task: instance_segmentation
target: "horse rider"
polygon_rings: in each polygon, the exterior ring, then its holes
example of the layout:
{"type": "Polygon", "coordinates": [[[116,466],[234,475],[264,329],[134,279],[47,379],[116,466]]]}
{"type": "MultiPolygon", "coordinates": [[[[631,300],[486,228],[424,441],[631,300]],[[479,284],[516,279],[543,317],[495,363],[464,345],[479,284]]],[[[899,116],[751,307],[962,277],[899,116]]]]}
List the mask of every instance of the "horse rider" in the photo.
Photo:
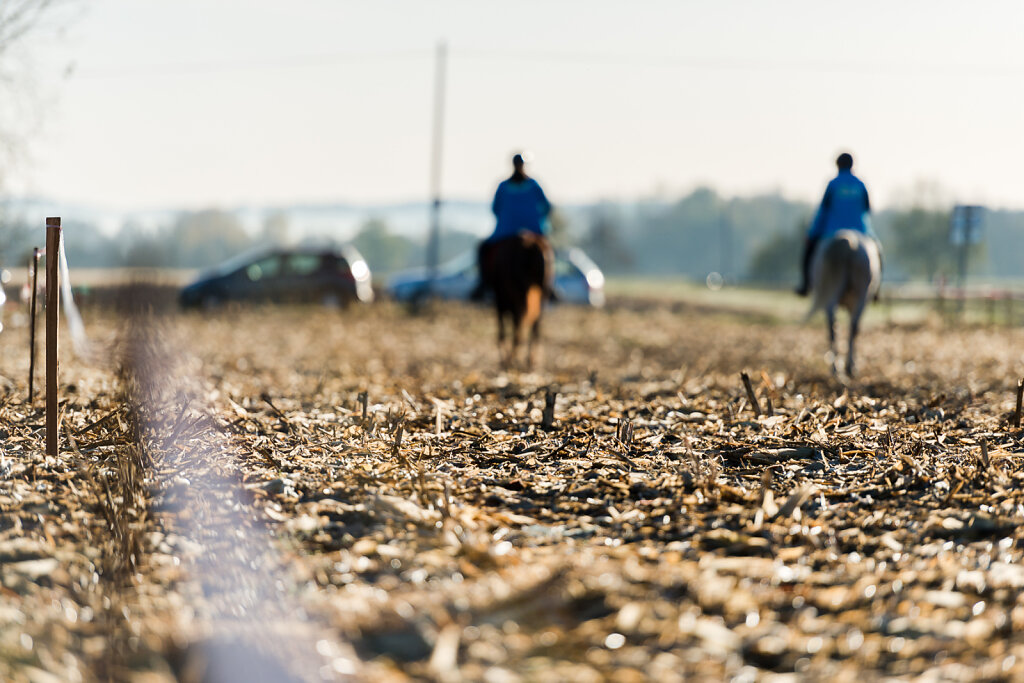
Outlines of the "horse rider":
{"type": "Polygon", "coordinates": [[[835,161],[839,172],[828,184],[819,208],[806,237],[802,260],[801,283],[795,292],[801,296],[806,296],[809,292],[811,262],[817,246],[842,229],[850,229],[867,235],[879,243],[878,239],[871,226],[869,197],[864,183],[852,173],[853,157],[844,151],[835,161]]]}
{"type": "MultiPolygon", "coordinates": [[[[485,265],[491,254],[491,246],[497,242],[517,235],[522,231],[528,231],[546,238],[549,231],[548,217],[552,207],[538,182],[526,174],[524,155],[516,153],[512,160],[514,173],[499,184],[492,205],[492,210],[496,218],[496,225],[492,234],[478,246],[478,264],[480,279],[472,294],[473,300],[480,300],[491,285],[485,281],[485,265]]],[[[544,238],[545,257],[548,263],[549,280],[546,284],[547,295],[553,298],[553,272],[554,256],[549,242],[544,238]]]]}

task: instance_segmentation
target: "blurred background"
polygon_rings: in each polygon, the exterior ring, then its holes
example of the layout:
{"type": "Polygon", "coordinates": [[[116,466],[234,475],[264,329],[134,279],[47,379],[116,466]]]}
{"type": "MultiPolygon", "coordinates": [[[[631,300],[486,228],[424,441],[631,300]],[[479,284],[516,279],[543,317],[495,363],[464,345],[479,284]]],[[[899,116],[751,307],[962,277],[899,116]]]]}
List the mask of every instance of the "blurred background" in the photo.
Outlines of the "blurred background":
{"type": "Polygon", "coordinates": [[[605,271],[610,292],[629,283],[671,280],[777,287],[795,284],[801,240],[841,151],[849,150],[873,200],[874,224],[887,250],[887,283],[939,283],[957,277],[959,246],[950,242],[951,211],[958,203],[985,206],[981,237],[969,246],[968,270],[975,282],[1012,284],[1021,278],[1020,254],[1024,252],[1024,194],[1020,180],[1024,10],[1018,2],[872,1],[842,5],[797,0],[696,2],[413,2],[130,0],[3,0],[0,19],[0,266],[23,266],[42,235],[45,215],[62,215],[70,264],[76,268],[153,267],[192,269],[210,266],[260,243],[318,240],[354,244],[378,278],[425,261],[435,196],[440,198],[440,259],[464,253],[494,228],[489,204],[516,151],[532,151],[531,172],[556,207],[552,228],[558,245],[580,247],[605,271]]]}

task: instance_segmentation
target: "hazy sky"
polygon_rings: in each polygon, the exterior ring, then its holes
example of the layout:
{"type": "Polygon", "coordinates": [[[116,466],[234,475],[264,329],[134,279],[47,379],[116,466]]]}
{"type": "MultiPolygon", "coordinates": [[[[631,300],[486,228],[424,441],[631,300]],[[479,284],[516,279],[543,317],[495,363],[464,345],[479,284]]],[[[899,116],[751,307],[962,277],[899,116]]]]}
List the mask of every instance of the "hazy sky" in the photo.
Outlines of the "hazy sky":
{"type": "Polygon", "coordinates": [[[283,0],[95,0],[81,5],[60,41],[35,43],[34,59],[50,103],[30,163],[20,167],[12,185],[18,191],[121,209],[298,202],[423,200],[429,196],[434,50],[442,38],[449,47],[442,186],[445,197],[488,199],[520,147],[533,151],[532,171],[556,203],[681,193],[707,183],[730,195],[780,190],[792,198],[816,200],[834,170],[833,159],[840,150],[851,150],[877,205],[893,202],[920,181],[938,182],[954,200],[1024,208],[1024,134],[1024,4],[1018,0],[976,2],[921,0],[834,2],[783,0],[630,1],[556,0],[508,2],[283,0]]]}

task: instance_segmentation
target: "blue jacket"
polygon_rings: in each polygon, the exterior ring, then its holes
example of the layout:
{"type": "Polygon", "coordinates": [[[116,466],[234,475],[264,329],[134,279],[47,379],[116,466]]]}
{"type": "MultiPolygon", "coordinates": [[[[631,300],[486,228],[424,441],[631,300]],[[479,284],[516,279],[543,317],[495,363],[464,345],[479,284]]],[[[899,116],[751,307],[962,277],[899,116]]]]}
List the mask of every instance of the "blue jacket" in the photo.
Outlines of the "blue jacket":
{"type": "Polygon", "coordinates": [[[497,219],[495,230],[487,241],[493,241],[513,236],[522,230],[527,230],[543,235],[548,232],[547,217],[551,210],[551,206],[538,183],[530,177],[518,182],[510,178],[500,183],[493,201],[492,210],[497,219]]]}
{"type": "Polygon", "coordinates": [[[809,231],[808,238],[813,239],[827,238],[842,229],[851,229],[868,235],[877,240],[871,226],[870,217],[870,207],[868,193],[864,184],[848,170],[840,170],[836,177],[829,182],[820,206],[809,231]]]}

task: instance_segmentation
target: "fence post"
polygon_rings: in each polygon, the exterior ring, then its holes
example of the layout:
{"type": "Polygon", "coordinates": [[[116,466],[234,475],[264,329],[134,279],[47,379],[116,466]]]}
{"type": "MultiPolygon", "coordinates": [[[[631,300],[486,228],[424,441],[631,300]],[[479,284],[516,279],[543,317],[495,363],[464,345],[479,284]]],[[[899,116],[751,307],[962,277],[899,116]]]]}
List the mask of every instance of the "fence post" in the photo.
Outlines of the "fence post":
{"type": "Polygon", "coordinates": [[[30,356],[28,386],[28,398],[30,406],[33,402],[34,398],[34,384],[36,349],[36,328],[37,306],[38,267],[40,256],[40,251],[38,247],[34,247],[31,265],[31,286],[32,288],[30,300],[30,356]]]}
{"type": "Polygon", "coordinates": [[[59,272],[58,268],[61,231],[61,217],[47,217],[46,222],[46,400],[46,455],[56,457],[58,454],[58,389],[57,385],[58,343],[59,272]]]}

